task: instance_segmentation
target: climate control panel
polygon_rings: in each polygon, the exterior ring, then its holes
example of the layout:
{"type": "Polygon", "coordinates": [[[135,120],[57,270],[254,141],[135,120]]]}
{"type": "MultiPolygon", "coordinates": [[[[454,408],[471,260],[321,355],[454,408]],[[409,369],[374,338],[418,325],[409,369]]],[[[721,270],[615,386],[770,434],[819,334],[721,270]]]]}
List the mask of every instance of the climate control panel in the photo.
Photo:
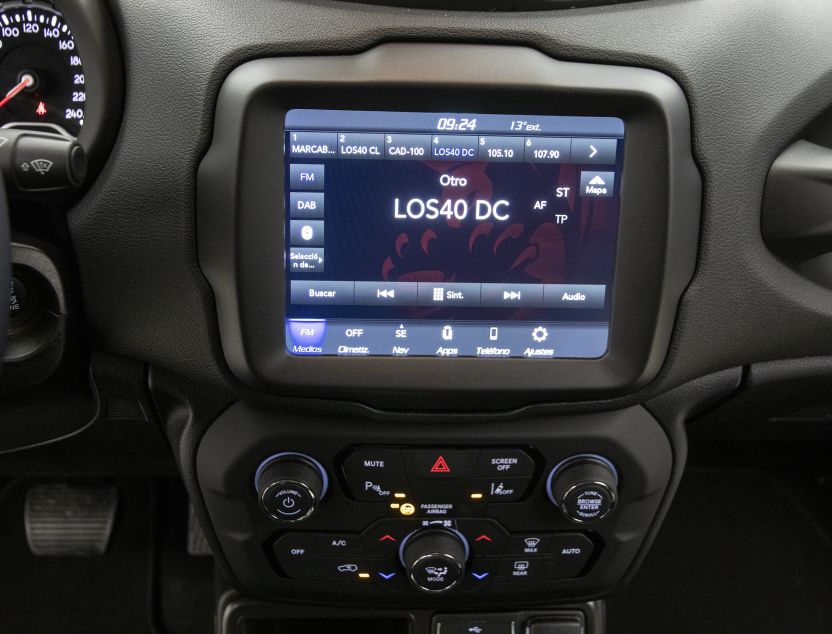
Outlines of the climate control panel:
{"type": "Polygon", "coordinates": [[[273,543],[272,549],[280,574],[292,579],[322,582],[371,584],[389,591],[407,593],[415,589],[427,592],[475,592],[492,585],[525,587],[578,577],[588,571],[595,555],[600,553],[601,543],[591,532],[509,532],[500,523],[490,519],[463,518],[440,520],[391,519],[378,521],[359,534],[292,531],[281,534],[273,543]]]}
{"type": "Polygon", "coordinates": [[[475,423],[465,422],[403,427],[381,420],[339,418],[325,421],[302,413],[283,415],[278,419],[266,411],[240,404],[225,412],[205,433],[197,458],[199,481],[214,529],[233,572],[248,591],[314,601],[386,602],[391,605],[489,606],[551,602],[553,596],[569,599],[594,595],[612,587],[632,563],[654,519],[668,482],[671,463],[669,444],[660,426],[641,407],[604,414],[475,423]]]}

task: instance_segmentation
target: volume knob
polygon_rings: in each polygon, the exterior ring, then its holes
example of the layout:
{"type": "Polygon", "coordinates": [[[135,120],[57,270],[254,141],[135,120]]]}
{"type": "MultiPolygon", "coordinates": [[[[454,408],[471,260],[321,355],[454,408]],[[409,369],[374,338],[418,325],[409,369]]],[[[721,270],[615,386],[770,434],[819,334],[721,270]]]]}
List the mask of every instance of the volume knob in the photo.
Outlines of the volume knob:
{"type": "Polygon", "coordinates": [[[325,470],[317,460],[303,454],[286,452],[270,457],[261,464],[255,475],[256,486],[261,506],[265,513],[273,519],[284,522],[298,522],[310,516],[315,510],[318,504],[325,494],[328,486],[328,478],[325,470]]]}

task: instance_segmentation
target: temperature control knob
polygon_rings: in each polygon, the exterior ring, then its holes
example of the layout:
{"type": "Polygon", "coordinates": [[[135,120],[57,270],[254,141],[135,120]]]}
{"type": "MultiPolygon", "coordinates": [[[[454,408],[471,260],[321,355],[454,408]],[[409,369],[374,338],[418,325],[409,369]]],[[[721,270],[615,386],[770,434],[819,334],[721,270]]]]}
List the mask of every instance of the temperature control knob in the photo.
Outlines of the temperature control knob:
{"type": "Polygon", "coordinates": [[[601,520],[614,509],[617,499],[618,476],[615,467],[604,457],[593,455],[578,455],[567,459],[558,464],[550,473],[547,483],[547,492],[550,499],[569,520],[578,523],[587,523],[601,520]]]}
{"type": "Polygon", "coordinates": [[[259,467],[255,476],[256,486],[262,509],[273,519],[285,522],[297,522],[309,517],[314,511],[326,492],[328,484],[328,478],[325,470],[320,463],[313,458],[300,453],[281,453],[267,459],[259,467]]]}
{"type": "Polygon", "coordinates": [[[447,591],[454,587],[463,579],[468,552],[468,544],[462,535],[453,530],[440,528],[429,528],[414,532],[405,539],[400,550],[400,559],[408,574],[411,583],[417,588],[426,592],[437,593],[447,591]]]}

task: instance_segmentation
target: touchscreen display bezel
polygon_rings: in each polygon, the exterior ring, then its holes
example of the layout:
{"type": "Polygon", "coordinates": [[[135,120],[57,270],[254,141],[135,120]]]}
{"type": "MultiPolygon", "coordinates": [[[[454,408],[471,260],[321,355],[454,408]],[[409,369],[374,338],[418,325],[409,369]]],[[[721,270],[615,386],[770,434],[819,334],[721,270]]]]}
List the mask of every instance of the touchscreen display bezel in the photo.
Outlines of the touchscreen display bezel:
{"type": "Polygon", "coordinates": [[[507,408],[535,401],[619,394],[640,387],[656,375],[664,359],[680,294],[692,276],[697,240],[701,182],[690,153],[690,124],[684,94],[671,79],[650,70],[560,62],[530,49],[481,45],[387,44],[357,56],[269,59],[248,62],[231,73],[220,92],[213,141],[198,174],[199,262],[215,293],[223,351],[231,369],[246,384],[262,391],[357,400],[383,407],[427,409],[507,408]],[[281,140],[285,113],[295,108],[407,111],[418,103],[422,109],[439,112],[529,113],[622,118],[626,131],[610,337],[607,353],[599,359],[555,359],[530,362],[525,359],[342,357],[297,358],[286,351],[282,325],[285,313],[283,152],[281,140]]]}

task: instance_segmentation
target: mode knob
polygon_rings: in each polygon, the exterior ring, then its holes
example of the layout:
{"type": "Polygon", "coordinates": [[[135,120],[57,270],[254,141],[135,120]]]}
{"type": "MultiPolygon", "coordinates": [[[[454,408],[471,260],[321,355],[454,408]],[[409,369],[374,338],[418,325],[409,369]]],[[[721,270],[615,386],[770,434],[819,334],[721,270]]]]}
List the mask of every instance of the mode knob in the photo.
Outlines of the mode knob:
{"type": "Polygon", "coordinates": [[[601,520],[614,509],[617,499],[618,476],[615,468],[609,460],[600,456],[592,455],[578,455],[567,459],[558,464],[550,473],[547,483],[547,492],[550,499],[569,520],[578,523],[587,523],[601,520]]]}
{"type": "Polygon", "coordinates": [[[314,511],[326,492],[328,485],[327,473],[320,463],[313,458],[300,453],[281,453],[266,459],[257,470],[255,477],[256,487],[261,505],[266,514],[272,518],[284,522],[297,522],[309,517],[314,511]]]}
{"type": "Polygon", "coordinates": [[[446,592],[456,586],[463,578],[469,549],[467,542],[463,536],[454,530],[435,528],[416,531],[407,537],[400,548],[400,559],[407,572],[411,583],[420,590],[432,593],[446,592]]]}

